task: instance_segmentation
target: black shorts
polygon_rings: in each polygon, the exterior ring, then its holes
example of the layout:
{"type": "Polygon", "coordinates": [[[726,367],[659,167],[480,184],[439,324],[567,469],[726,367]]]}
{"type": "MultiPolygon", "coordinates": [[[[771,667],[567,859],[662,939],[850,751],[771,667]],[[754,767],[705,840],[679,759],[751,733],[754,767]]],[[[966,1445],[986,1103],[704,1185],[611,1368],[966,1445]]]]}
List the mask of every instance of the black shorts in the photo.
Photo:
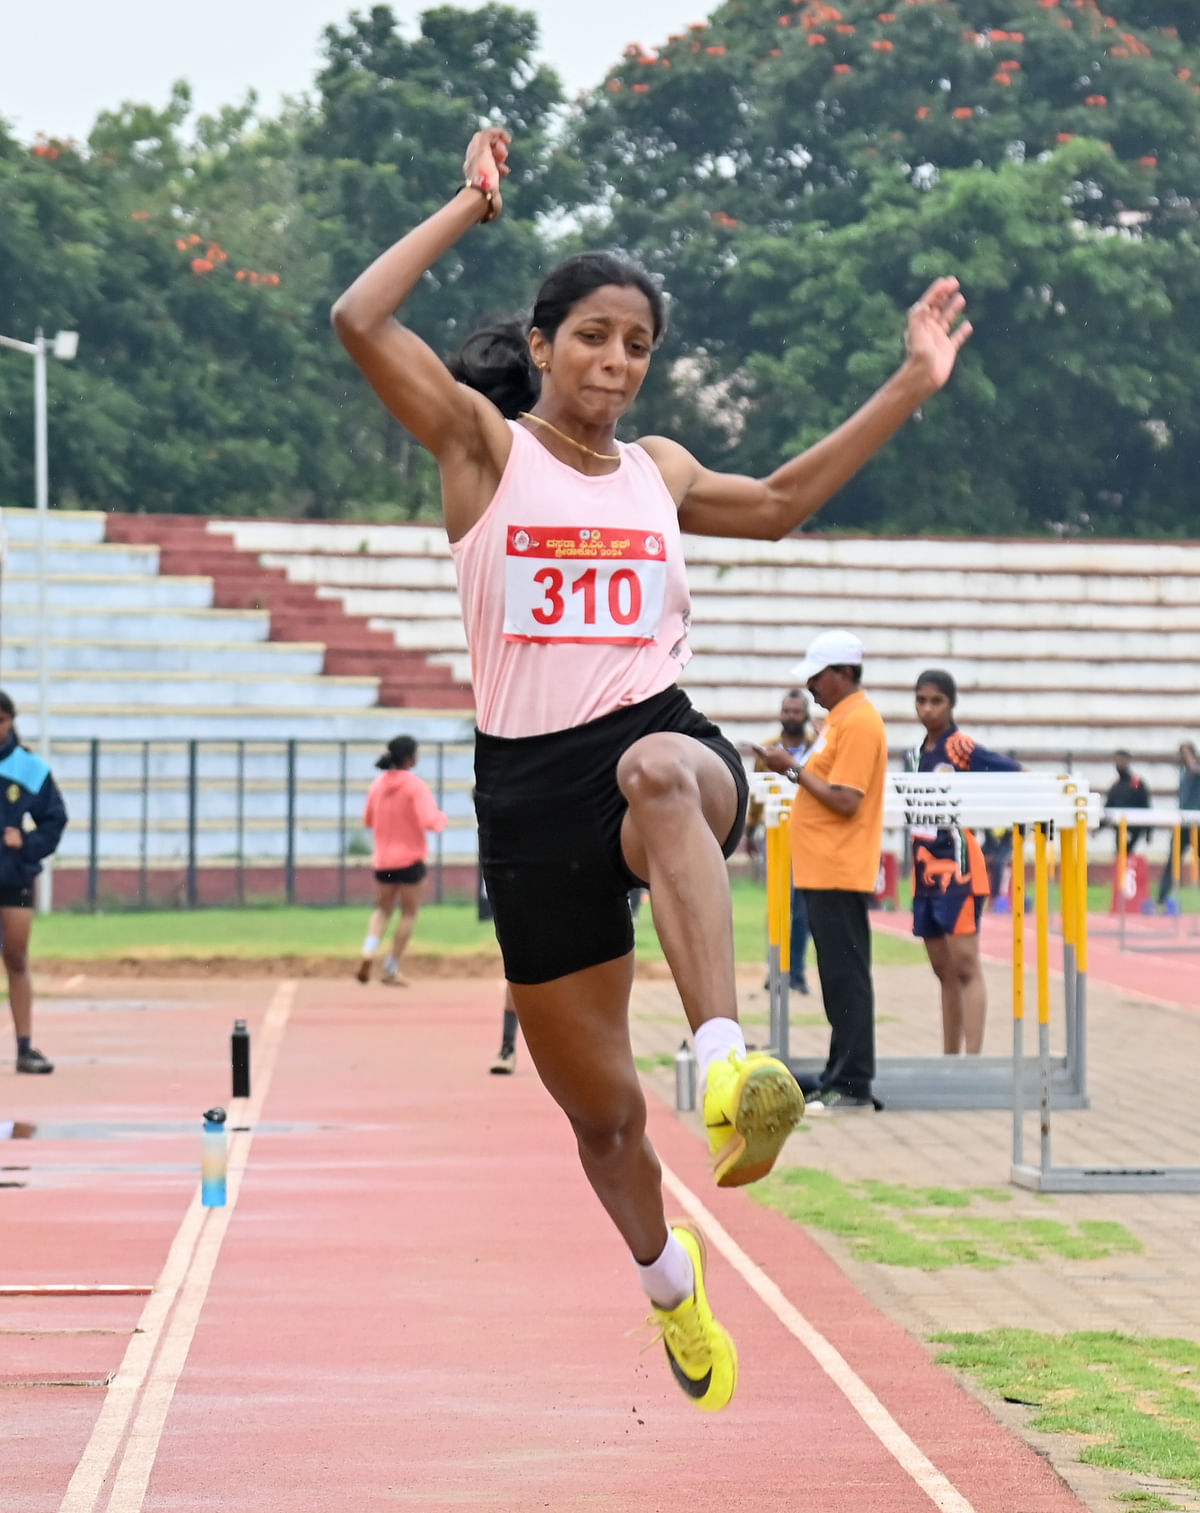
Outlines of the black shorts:
{"type": "Polygon", "coordinates": [[[673,687],[636,705],[624,707],[578,727],[545,735],[506,740],[477,731],[475,762],[480,861],[508,980],[521,985],[543,983],[628,954],[635,942],[628,898],[629,889],[647,885],[626,866],[619,837],[627,805],[615,779],[619,759],[634,742],[654,732],[679,732],[700,741],[724,761],[734,779],[738,798],[738,815],[722,849],[728,858],[743,834],[749,785],[741,757],[715,724],[694,709],[683,690],[673,687]]]}
{"type": "Polygon", "coordinates": [[[0,886],[0,908],[23,908],[32,909],[35,903],[33,886],[0,886]]]}
{"type": "Polygon", "coordinates": [[[427,864],[423,861],[418,861],[404,868],[377,870],[373,874],[378,883],[386,885],[410,885],[420,883],[427,876],[427,864]]]}

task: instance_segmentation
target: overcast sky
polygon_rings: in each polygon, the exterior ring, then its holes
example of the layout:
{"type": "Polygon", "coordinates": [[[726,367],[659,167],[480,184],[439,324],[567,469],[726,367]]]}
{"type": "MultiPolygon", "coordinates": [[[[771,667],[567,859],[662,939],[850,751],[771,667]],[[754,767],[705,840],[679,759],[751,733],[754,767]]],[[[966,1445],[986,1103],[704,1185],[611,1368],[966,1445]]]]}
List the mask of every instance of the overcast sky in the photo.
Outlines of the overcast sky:
{"type": "MultiPolygon", "coordinates": [[[[175,79],[187,78],[201,113],[241,101],[249,88],[258,92],[262,109],[270,114],[285,94],[299,94],[309,87],[319,65],[319,40],[326,24],[343,22],[352,10],[370,11],[370,0],[202,0],[56,0],[38,5],[29,0],[0,0],[0,113],[24,140],[40,131],[54,136],[86,138],[98,112],[130,99],[162,106],[175,79]]],[[[713,8],[706,0],[515,0],[521,9],[531,9],[540,17],[543,57],[560,73],[569,95],[597,83],[630,40],[653,46],[713,8]]],[[[417,16],[433,6],[426,0],[392,0],[392,8],[408,36],[415,35],[417,16]]]]}

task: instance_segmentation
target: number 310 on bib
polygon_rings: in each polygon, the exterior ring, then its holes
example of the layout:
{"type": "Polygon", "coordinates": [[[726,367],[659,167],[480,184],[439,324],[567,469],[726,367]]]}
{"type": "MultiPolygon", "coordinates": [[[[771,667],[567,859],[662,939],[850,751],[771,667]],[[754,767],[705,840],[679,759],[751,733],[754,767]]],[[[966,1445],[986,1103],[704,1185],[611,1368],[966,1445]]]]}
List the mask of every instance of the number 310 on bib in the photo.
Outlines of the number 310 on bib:
{"type": "Polygon", "coordinates": [[[551,643],[643,644],[657,640],[666,589],[665,547],[661,535],[643,530],[513,526],[507,531],[504,638],[551,643]]]}

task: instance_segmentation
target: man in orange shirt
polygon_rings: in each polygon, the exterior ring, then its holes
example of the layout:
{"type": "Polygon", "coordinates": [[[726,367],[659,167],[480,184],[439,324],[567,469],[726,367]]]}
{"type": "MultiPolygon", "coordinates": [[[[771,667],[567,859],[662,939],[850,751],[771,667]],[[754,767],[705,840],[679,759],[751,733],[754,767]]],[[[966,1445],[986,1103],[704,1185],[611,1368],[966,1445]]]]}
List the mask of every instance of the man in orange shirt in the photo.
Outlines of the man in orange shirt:
{"type": "Polygon", "coordinates": [[[798,785],[790,818],[794,885],[803,890],[831,1036],[828,1062],[816,1085],[805,1089],[809,1114],[874,1110],[871,1085],[875,1073],[874,1008],[868,904],[876,886],[881,852],[887,743],[883,720],[861,689],[863,642],[845,630],[831,630],[816,636],[794,674],[829,713],[817,741],[799,762],[780,748],[756,748],[757,756],[798,785]]]}

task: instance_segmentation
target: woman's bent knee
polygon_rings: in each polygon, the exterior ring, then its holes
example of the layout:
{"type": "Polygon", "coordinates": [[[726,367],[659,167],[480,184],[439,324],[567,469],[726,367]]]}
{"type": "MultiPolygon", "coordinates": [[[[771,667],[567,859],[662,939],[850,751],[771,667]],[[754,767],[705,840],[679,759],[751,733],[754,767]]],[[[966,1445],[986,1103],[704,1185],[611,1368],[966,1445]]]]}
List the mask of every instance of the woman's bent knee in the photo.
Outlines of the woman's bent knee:
{"type": "Polygon", "coordinates": [[[618,783],[631,808],[644,804],[679,798],[699,802],[699,785],[694,771],[678,756],[673,753],[658,751],[630,751],[620,761],[617,774],[618,783]]]}
{"type": "Polygon", "coordinates": [[[1,956],[6,973],[13,975],[21,975],[27,973],[29,964],[28,955],[25,951],[4,951],[1,956]]]}

